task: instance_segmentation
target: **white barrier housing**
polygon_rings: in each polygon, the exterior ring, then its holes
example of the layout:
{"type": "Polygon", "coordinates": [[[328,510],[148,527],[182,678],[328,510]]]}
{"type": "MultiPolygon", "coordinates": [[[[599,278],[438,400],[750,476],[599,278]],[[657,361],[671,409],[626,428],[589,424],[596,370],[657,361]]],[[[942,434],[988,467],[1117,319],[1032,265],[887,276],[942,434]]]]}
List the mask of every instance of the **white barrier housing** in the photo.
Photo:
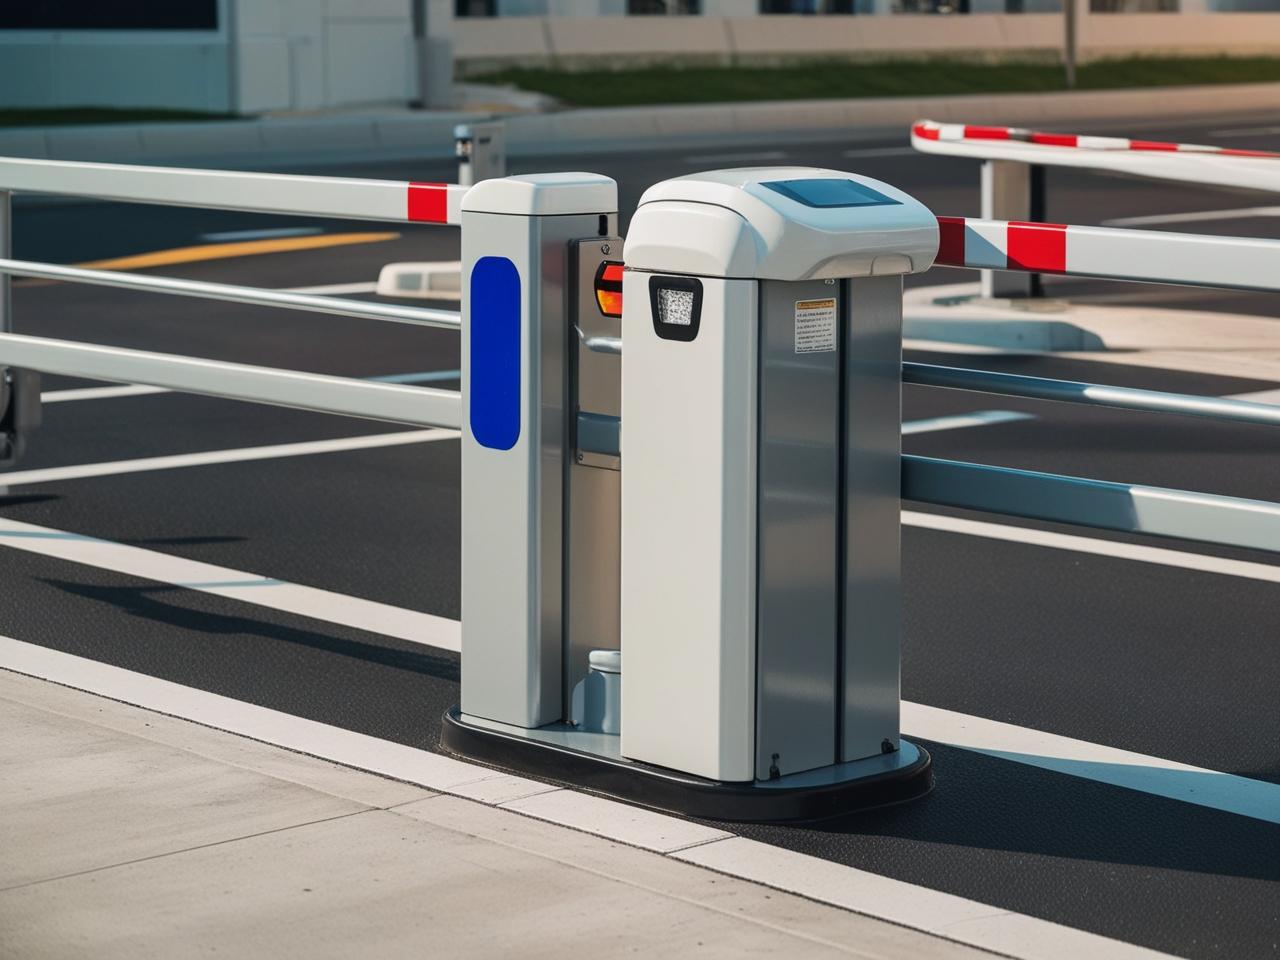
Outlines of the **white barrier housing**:
{"type": "MultiPolygon", "coordinates": [[[[626,241],[623,326],[622,649],[622,755],[721,782],[765,782],[874,757],[875,773],[908,772],[922,755],[899,738],[899,456],[902,275],[928,269],[938,244],[935,218],[919,202],[885,183],[837,171],[803,168],[761,168],[698,174],[661,183],[645,192],[626,241]]],[[[837,783],[873,772],[863,768],[830,774],[837,783]]]]}

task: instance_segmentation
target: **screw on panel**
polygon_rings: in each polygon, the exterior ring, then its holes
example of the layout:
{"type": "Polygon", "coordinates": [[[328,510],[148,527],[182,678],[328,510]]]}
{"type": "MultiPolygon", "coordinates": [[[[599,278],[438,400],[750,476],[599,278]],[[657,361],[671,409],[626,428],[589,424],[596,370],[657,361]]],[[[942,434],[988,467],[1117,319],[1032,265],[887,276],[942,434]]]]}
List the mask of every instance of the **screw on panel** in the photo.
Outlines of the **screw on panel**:
{"type": "Polygon", "coordinates": [[[601,254],[608,256],[611,252],[611,245],[608,243],[602,243],[600,249],[601,254]]]}

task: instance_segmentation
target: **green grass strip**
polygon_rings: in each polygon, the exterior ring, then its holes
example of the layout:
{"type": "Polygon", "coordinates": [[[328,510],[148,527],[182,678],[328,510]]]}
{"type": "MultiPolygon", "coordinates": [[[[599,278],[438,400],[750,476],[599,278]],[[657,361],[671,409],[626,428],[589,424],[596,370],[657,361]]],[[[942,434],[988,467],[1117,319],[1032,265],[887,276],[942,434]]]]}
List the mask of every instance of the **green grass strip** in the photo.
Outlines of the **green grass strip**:
{"type": "MultiPolygon", "coordinates": [[[[772,67],[665,66],[613,71],[593,70],[509,69],[469,79],[479,82],[508,85],[554,97],[569,105],[589,107],[668,104],[1057,91],[1065,89],[1063,68],[1056,64],[1018,63],[990,64],[940,60],[847,63],[827,61],[772,67]]],[[[1076,89],[1088,90],[1280,81],[1280,58],[1140,58],[1100,61],[1080,66],[1076,89]]]]}

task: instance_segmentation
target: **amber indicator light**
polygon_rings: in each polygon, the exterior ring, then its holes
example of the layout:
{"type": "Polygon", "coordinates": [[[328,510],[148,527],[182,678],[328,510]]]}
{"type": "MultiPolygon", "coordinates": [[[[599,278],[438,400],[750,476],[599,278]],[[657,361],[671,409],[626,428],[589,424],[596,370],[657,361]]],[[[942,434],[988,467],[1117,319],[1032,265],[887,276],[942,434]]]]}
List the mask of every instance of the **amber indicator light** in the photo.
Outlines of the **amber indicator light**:
{"type": "Polygon", "coordinates": [[[623,303],[622,285],[623,275],[623,262],[603,261],[597,271],[595,278],[595,295],[600,312],[607,317],[618,318],[622,317],[623,303]]]}

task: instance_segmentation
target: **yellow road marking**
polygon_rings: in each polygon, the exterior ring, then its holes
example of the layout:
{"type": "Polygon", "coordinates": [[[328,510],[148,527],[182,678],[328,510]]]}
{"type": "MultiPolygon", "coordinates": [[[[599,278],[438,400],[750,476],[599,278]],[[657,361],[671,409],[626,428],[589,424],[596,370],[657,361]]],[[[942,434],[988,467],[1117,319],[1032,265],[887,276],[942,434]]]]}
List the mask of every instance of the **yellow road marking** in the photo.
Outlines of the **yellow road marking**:
{"type": "MultiPolygon", "coordinates": [[[[74,264],[79,268],[124,271],[204,261],[359,244],[383,242],[399,238],[400,234],[395,232],[362,232],[333,234],[199,245],[74,264]]],[[[41,286],[58,282],[53,280],[30,278],[15,281],[16,286],[41,286]]]]}
{"type": "Polygon", "coordinates": [[[376,233],[344,233],[199,245],[77,264],[76,266],[89,269],[120,270],[132,270],[202,261],[359,244],[381,242],[397,239],[401,234],[392,232],[376,233]]]}

